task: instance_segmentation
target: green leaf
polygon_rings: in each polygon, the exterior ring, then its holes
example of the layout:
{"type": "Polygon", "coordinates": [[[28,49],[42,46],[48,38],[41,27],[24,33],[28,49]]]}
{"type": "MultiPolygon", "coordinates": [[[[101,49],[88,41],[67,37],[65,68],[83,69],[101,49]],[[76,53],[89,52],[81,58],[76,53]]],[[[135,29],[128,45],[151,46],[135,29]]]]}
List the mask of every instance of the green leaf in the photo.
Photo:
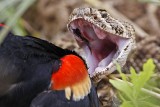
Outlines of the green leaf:
{"type": "Polygon", "coordinates": [[[145,101],[142,101],[138,102],[139,104],[138,103],[139,107],[160,107],[160,106],[154,104],[150,102],[145,101]]]}
{"type": "Polygon", "coordinates": [[[133,91],[133,95],[136,99],[137,98],[139,93],[140,93],[142,87],[144,87],[145,83],[149,80],[154,72],[155,66],[152,59],[150,59],[145,63],[144,63],[143,67],[143,71],[139,73],[139,75],[136,74],[134,69],[132,68],[130,69],[131,75],[131,81],[133,84],[133,89],[134,87],[133,91]]]}
{"type": "Polygon", "coordinates": [[[32,5],[36,0],[21,0],[21,3],[17,6],[16,10],[17,9],[16,13],[11,17],[7,20],[7,26],[9,27],[5,27],[0,33],[0,45],[2,43],[7,33],[11,28],[18,20],[28,8],[28,7],[32,5]]]}
{"type": "Polygon", "coordinates": [[[117,69],[117,70],[120,74],[121,76],[124,81],[127,81],[127,77],[123,72],[122,74],[121,67],[117,62],[115,62],[117,69]]]}
{"type": "Polygon", "coordinates": [[[132,80],[133,82],[133,86],[134,84],[135,91],[137,91],[137,95],[139,93],[142,87],[144,87],[145,83],[149,80],[154,72],[155,66],[153,62],[154,61],[150,59],[145,63],[144,63],[143,67],[143,71],[141,72],[140,73],[138,77],[137,78],[137,79],[132,80]]]}
{"type": "Polygon", "coordinates": [[[153,87],[154,90],[151,91],[151,90],[144,88],[145,84],[150,80],[154,72],[155,66],[152,59],[149,59],[143,66],[143,71],[141,71],[138,75],[132,66],[130,69],[131,74],[130,79],[126,80],[127,76],[124,74],[122,72],[119,65],[117,65],[117,69],[122,77],[122,80],[118,79],[112,80],[110,80],[110,82],[117,90],[118,88],[119,97],[122,101],[121,107],[159,107],[160,104],[159,93],[157,93],[153,91],[156,90],[158,92],[159,92],[157,88],[153,87]],[[129,81],[130,80],[132,81],[129,81]]]}
{"type": "Polygon", "coordinates": [[[125,103],[124,101],[120,107],[135,107],[131,101],[126,101],[125,103]]]}
{"type": "Polygon", "coordinates": [[[149,80],[150,75],[153,74],[153,73],[155,69],[155,64],[153,63],[153,59],[148,59],[148,61],[147,62],[143,64],[143,71],[145,72],[149,72],[147,73],[146,73],[148,77],[149,80]]]}
{"type": "Polygon", "coordinates": [[[132,93],[132,89],[130,85],[125,81],[117,80],[109,80],[110,83],[116,88],[125,94],[128,98],[128,99],[132,100],[132,96],[130,96],[132,93]]]}
{"type": "Polygon", "coordinates": [[[133,84],[133,81],[137,79],[138,75],[137,75],[135,70],[132,66],[130,69],[131,74],[130,79],[131,77],[131,81],[133,84]]]}

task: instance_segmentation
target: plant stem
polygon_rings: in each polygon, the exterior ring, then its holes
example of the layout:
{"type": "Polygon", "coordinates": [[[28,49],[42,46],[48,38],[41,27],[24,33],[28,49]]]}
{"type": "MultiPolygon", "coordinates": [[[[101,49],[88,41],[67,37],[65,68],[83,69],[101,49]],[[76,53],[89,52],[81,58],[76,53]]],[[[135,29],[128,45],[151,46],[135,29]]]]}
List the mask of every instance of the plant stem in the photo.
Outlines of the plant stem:
{"type": "MultiPolygon", "coordinates": [[[[119,74],[110,74],[109,77],[110,78],[114,77],[119,78],[121,78],[121,75],[119,74]]],[[[156,77],[160,78],[160,74],[158,73],[156,74],[154,74],[150,77],[156,77]]],[[[130,74],[124,74],[128,77],[130,77],[132,75],[130,74]]]]}
{"type": "MultiPolygon", "coordinates": [[[[146,93],[147,94],[156,98],[160,100],[160,94],[147,89],[143,88],[141,88],[141,91],[146,93]]],[[[125,82],[123,80],[113,77],[111,77],[113,79],[121,82],[125,82]]],[[[129,85],[133,86],[133,84],[129,82],[128,81],[129,85]]]]}
{"type": "Polygon", "coordinates": [[[6,36],[6,35],[11,28],[23,14],[28,8],[31,4],[32,4],[37,0],[23,0],[25,1],[21,1],[23,2],[18,6],[17,11],[12,18],[9,18],[11,19],[7,21],[7,27],[3,27],[5,28],[1,31],[0,36],[0,45],[2,43],[6,36]]]}

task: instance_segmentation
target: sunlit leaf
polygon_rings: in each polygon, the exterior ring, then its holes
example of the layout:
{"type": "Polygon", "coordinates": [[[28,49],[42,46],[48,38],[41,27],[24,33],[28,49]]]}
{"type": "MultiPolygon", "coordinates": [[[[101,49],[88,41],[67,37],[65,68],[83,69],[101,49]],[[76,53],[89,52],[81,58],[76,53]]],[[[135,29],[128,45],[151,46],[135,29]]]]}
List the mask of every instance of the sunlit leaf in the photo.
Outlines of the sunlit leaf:
{"type": "Polygon", "coordinates": [[[124,101],[120,107],[135,107],[131,101],[126,101],[125,103],[124,101]]]}
{"type": "Polygon", "coordinates": [[[116,62],[115,61],[117,69],[117,70],[120,74],[123,80],[127,81],[127,78],[125,74],[123,73],[122,73],[120,65],[116,62]]]}
{"type": "Polygon", "coordinates": [[[138,78],[133,79],[132,82],[134,86],[135,90],[136,93],[133,94],[136,94],[136,97],[140,91],[143,86],[144,88],[145,83],[149,80],[154,72],[155,66],[153,62],[154,61],[150,59],[145,63],[144,63],[143,67],[143,71],[138,74],[140,75],[136,77],[138,78]]]}
{"type": "Polygon", "coordinates": [[[123,74],[119,65],[117,65],[117,68],[122,78],[122,80],[118,79],[112,80],[110,80],[110,83],[117,89],[119,94],[119,98],[121,99],[122,103],[120,107],[159,107],[160,103],[160,97],[159,99],[160,94],[158,93],[157,93],[159,89],[154,87],[152,89],[156,90],[156,92],[152,91],[154,90],[144,89],[145,84],[150,80],[154,72],[155,66],[152,59],[149,59],[143,66],[143,71],[141,71],[138,75],[132,66],[130,69],[131,74],[130,79],[126,79],[127,76],[124,74],[123,74]]]}
{"type": "Polygon", "coordinates": [[[116,88],[122,92],[130,99],[132,99],[132,96],[130,96],[132,93],[132,88],[131,87],[127,82],[123,81],[113,80],[109,80],[110,83],[116,88]]]}

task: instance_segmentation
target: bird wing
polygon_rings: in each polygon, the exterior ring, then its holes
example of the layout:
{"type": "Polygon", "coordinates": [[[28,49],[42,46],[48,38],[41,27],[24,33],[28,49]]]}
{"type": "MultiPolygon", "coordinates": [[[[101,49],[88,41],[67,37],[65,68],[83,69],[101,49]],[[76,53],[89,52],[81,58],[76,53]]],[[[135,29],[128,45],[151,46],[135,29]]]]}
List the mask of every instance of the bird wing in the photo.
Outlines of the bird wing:
{"type": "MultiPolygon", "coordinates": [[[[61,50],[63,54],[63,49],[61,49],[54,45],[45,41],[32,37],[29,36],[27,37],[14,36],[12,33],[9,33],[3,42],[0,46],[0,92],[0,96],[4,95],[5,94],[14,89],[19,87],[20,86],[16,84],[24,84],[21,82],[26,82],[33,79],[32,78],[38,77],[35,75],[45,74],[44,75],[44,76],[47,75],[49,80],[51,77],[52,72],[57,71],[57,69],[59,69],[61,63],[59,59],[60,56],[58,56],[60,53],[61,50]],[[43,68],[43,72],[42,70],[43,68]]],[[[43,77],[43,75],[42,76],[42,77],[36,79],[39,79],[43,77]]]]}
{"type": "Polygon", "coordinates": [[[45,91],[41,93],[35,98],[33,100],[30,106],[31,107],[99,107],[99,104],[97,95],[94,87],[91,88],[91,93],[84,97],[85,98],[79,101],[68,100],[64,97],[65,93],[64,91],[45,91]]]}

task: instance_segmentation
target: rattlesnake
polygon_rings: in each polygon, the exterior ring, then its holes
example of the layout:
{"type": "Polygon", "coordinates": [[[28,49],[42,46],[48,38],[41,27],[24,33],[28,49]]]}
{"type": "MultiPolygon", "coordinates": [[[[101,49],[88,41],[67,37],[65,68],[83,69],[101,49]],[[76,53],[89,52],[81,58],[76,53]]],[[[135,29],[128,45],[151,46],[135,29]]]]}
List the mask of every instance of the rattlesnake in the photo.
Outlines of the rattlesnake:
{"type": "MultiPolygon", "coordinates": [[[[148,58],[153,58],[157,67],[157,70],[160,70],[160,36],[150,36],[152,37],[147,37],[145,38],[141,41],[137,43],[136,44],[136,48],[133,49],[132,52],[127,60],[127,62],[123,68],[124,73],[129,71],[129,67],[132,66],[138,71],[140,71],[143,64],[148,58]]],[[[112,100],[114,100],[115,96],[112,86],[109,84],[107,79],[102,79],[98,84],[98,88],[97,86],[98,91],[98,95],[100,100],[101,101],[103,106],[111,107],[109,106],[113,105],[112,103],[114,102],[115,105],[115,101],[112,100]]],[[[73,21],[71,20],[75,20],[79,17],[77,17],[77,12],[80,12],[78,11],[82,10],[82,13],[81,14],[85,11],[83,10],[89,9],[95,12],[95,14],[91,13],[91,11],[85,15],[89,14],[86,16],[81,15],[81,16],[82,20],[84,17],[88,17],[91,21],[95,21],[89,17],[93,17],[92,18],[96,16],[96,14],[99,15],[99,18],[102,18],[102,13],[108,14],[107,15],[108,17],[104,19],[108,19],[106,20],[113,19],[109,21],[112,23],[110,23],[104,22],[106,23],[110,25],[110,24],[114,26],[115,25],[120,24],[119,26],[127,24],[127,26],[132,26],[127,23],[122,21],[119,21],[115,19],[111,16],[104,10],[101,10],[89,8],[80,8],[80,9],[73,11],[73,12],[70,17],[69,23],[73,21]],[[126,24],[121,24],[124,23],[126,24]],[[74,13],[75,11],[76,13],[74,13]],[[76,19],[73,19],[74,18],[76,19]]],[[[75,50],[81,53],[83,53],[81,48],[78,47],[76,43],[73,39],[75,39],[68,33],[67,33],[62,36],[57,36],[55,44],[56,44],[64,48],[67,48],[75,50]]],[[[127,31],[133,38],[133,42],[135,38],[133,26],[128,29],[124,31],[127,31]]],[[[114,30],[116,29],[112,29],[110,30],[114,30]]],[[[112,32],[115,33],[115,31],[112,32]]],[[[133,46],[135,46],[134,43],[133,46]]],[[[112,27],[115,28],[117,27],[112,27]]],[[[101,20],[100,21],[101,23],[101,20]]]]}
{"type": "Polygon", "coordinates": [[[86,8],[78,8],[74,9],[70,16],[69,22],[68,24],[68,28],[74,35],[80,47],[82,47],[85,52],[85,58],[89,68],[89,72],[90,76],[93,80],[97,81],[101,80],[104,76],[109,74],[116,70],[116,66],[115,62],[117,62],[122,66],[124,65],[130,52],[135,46],[135,39],[134,28],[129,23],[122,21],[120,21],[112,17],[107,11],[102,9],[86,8]]]}

